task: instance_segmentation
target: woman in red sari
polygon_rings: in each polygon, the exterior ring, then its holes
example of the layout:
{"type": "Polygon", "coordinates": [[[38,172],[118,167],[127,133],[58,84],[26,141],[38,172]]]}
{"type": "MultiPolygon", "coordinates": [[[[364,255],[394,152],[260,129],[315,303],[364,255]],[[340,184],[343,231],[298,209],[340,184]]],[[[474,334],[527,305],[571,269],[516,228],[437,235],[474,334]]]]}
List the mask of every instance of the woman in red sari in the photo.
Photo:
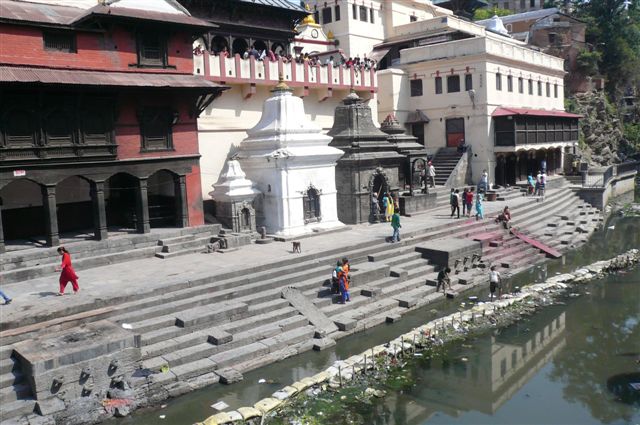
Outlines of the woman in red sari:
{"type": "Polygon", "coordinates": [[[64,291],[68,282],[72,283],[74,294],[77,294],[79,291],[78,278],[72,266],[71,262],[71,258],[69,253],[64,247],[60,247],[56,250],[62,257],[62,262],[60,268],[57,270],[61,271],[59,282],[59,293],[56,295],[60,296],[64,295],[64,291]]]}

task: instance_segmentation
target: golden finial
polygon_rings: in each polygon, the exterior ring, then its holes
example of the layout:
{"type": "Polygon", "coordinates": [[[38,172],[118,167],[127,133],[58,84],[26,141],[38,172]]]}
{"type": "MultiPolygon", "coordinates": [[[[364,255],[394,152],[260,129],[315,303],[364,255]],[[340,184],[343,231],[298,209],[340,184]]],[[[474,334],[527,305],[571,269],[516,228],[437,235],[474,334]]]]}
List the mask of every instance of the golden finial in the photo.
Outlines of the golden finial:
{"type": "Polygon", "coordinates": [[[279,78],[278,83],[271,92],[280,91],[289,91],[291,90],[284,80],[284,76],[282,72],[279,73],[279,78]]]}
{"type": "Polygon", "coordinates": [[[327,39],[329,40],[333,40],[335,38],[334,34],[330,29],[327,34],[327,39]]]}

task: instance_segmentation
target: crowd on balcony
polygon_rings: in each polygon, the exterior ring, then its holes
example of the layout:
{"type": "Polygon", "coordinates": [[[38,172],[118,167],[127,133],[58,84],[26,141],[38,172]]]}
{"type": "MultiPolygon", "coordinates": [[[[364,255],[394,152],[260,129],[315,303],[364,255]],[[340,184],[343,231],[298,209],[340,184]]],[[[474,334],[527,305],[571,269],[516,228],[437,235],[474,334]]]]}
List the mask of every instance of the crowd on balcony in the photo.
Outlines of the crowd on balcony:
{"type": "MultiPolygon", "coordinates": [[[[361,59],[359,56],[347,58],[343,53],[337,52],[337,58],[332,55],[322,59],[318,54],[301,53],[296,55],[286,54],[281,54],[268,49],[259,50],[253,45],[247,48],[242,56],[243,60],[252,57],[259,61],[267,60],[273,62],[279,61],[281,58],[284,63],[295,63],[302,64],[307,63],[311,66],[326,66],[350,68],[352,67],[357,70],[367,70],[376,69],[377,63],[374,59],[367,58],[366,53],[361,59]]],[[[231,54],[226,46],[219,50],[212,51],[214,56],[230,57],[231,54]]]]}

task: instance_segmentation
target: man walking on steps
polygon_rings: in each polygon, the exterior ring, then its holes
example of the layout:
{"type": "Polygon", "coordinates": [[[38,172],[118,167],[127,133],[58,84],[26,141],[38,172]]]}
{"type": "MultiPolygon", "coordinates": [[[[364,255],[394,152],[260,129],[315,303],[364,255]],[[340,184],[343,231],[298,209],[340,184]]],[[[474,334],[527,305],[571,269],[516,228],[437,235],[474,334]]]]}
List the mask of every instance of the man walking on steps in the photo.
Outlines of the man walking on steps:
{"type": "Polygon", "coordinates": [[[451,205],[451,218],[453,218],[457,211],[457,216],[458,220],[460,217],[460,206],[459,208],[460,199],[459,190],[451,188],[451,200],[450,198],[451,205]]]}
{"type": "Polygon", "coordinates": [[[398,212],[399,211],[395,211],[391,219],[391,225],[393,229],[392,242],[391,240],[392,243],[399,242],[400,240],[400,230],[399,230],[401,226],[400,221],[400,216],[398,212]]]}

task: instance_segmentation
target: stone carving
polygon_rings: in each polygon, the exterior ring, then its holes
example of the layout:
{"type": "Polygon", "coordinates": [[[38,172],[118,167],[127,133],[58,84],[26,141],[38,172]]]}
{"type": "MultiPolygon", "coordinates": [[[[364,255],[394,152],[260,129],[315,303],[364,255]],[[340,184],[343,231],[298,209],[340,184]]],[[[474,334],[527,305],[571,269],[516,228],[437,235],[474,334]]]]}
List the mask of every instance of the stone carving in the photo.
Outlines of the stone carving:
{"type": "Polygon", "coordinates": [[[256,228],[255,210],[252,203],[256,196],[260,194],[258,190],[254,188],[251,180],[246,179],[246,176],[237,160],[229,160],[226,165],[225,170],[217,183],[213,185],[214,189],[210,194],[214,199],[216,207],[216,217],[222,224],[236,233],[247,232],[255,232],[256,228]]]}

